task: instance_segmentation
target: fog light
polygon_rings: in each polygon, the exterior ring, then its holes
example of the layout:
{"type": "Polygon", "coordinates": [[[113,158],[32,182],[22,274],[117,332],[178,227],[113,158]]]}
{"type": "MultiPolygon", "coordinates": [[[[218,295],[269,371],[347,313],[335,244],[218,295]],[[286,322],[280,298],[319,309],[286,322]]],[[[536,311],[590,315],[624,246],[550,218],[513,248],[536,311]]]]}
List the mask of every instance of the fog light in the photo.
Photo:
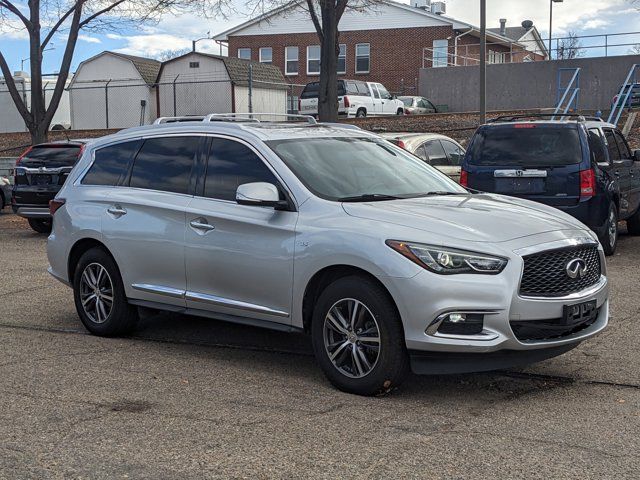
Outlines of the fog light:
{"type": "Polygon", "coordinates": [[[483,332],[484,314],[480,313],[458,312],[450,312],[438,316],[428,327],[425,332],[428,335],[442,334],[459,335],[476,335],[483,332]]]}
{"type": "Polygon", "coordinates": [[[466,314],[462,313],[453,313],[448,315],[448,317],[444,320],[453,323],[458,323],[465,322],[466,320],[466,314]]]}

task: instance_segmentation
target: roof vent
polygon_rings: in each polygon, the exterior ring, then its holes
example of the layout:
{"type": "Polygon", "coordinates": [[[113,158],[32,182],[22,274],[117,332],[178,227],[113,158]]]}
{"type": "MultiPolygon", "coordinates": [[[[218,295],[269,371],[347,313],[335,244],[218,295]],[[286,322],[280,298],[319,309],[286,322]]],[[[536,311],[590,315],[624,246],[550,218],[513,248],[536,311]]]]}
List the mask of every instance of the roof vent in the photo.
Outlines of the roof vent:
{"type": "Polygon", "coordinates": [[[446,5],[444,2],[441,1],[437,2],[431,3],[431,13],[435,14],[440,15],[446,14],[446,5]]]}
{"type": "Polygon", "coordinates": [[[500,35],[505,36],[506,34],[506,26],[507,20],[506,18],[502,18],[499,20],[500,24],[500,35]]]}
{"type": "Polygon", "coordinates": [[[425,10],[429,10],[430,8],[430,0],[411,0],[411,5],[412,7],[421,9],[425,10]]]}
{"type": "Polygon", "coordinates": [[[534,24],[533,23],[531,20],[524,20],[521,24],[521,25],[524,29],[528,30],[532,28],[534,24]]]}

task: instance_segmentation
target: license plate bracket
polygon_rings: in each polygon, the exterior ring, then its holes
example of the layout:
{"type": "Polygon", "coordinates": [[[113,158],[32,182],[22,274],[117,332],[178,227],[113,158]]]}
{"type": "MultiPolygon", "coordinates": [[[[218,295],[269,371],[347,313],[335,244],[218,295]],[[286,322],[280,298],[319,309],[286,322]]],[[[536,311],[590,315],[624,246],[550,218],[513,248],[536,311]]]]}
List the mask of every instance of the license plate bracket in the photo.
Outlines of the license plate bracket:
{"type": "Polygon", "coordinates": [[[565,305],[563,308],[563,325],[571,325],[583,323],[592,320],[594,320],[597,315],[597,300],[591,300],[583,303],[572,305],[565,305]]]}

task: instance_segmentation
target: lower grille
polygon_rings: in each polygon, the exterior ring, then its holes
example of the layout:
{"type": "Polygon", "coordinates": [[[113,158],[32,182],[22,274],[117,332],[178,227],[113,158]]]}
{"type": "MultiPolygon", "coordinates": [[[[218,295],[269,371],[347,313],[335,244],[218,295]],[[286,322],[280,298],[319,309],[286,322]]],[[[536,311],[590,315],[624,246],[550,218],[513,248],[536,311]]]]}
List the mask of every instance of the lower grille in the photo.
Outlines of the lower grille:
{"type": "Polygon", "coordinates": [[[520,295],[532,297],[560,297],[581,291],[596,284],[599,280],[601,275],[601,263],[598,248],[594,246],[582,246],[541,252],[523,257],[524,261],[524,269],[520,287],[520,295]],[[567,266],[573,260],[583,260],[586,270],[572,279],[567,271],[567,266]]]}
{"type": "Polygon", "coordinates": [[[599,311],[591,318],[579,323],[570,325],[563,324],[563,319],[527,321],[511,321],[510,324],[515,336],[518,340],[523,342],[530,341],[557,340],[580,332],[595,323],[598,317],[599,311]]]}

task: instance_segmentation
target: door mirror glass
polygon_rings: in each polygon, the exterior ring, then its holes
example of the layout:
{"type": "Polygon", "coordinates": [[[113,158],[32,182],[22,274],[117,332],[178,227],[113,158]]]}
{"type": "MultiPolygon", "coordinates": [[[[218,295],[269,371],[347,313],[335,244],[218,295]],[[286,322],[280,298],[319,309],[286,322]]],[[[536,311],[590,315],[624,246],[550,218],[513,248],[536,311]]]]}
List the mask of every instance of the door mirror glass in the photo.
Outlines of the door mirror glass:
{"type": "Polygon", "coordinates": [[[286,206],[288,202],[280,200],[280,196],[277,187],[271,183],[261,182],[256,182],[252,183],[248,183],[238,186],[236,193],[236,202],[241,205],[279,207],[286,206]]]}

